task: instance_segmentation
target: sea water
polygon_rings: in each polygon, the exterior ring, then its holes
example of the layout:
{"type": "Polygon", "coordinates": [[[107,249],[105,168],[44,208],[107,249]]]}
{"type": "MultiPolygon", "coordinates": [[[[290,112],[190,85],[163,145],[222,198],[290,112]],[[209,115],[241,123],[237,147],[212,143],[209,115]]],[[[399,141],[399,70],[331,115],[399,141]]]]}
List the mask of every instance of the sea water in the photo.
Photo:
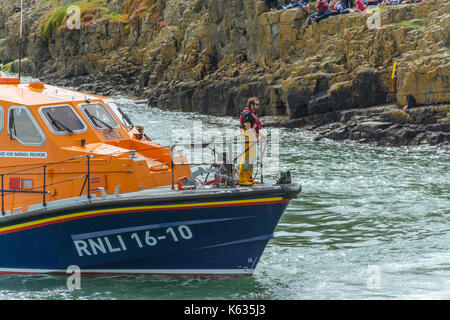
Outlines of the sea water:
{"type": "MultiPolygon", "coordinates": [[[[0,299],[252,299],[290,300],[313,299],[450,299],[450,148],[420,147],[383,147],[352,142],[314,141],[314,133],[299,129],[266,128],[271,135],[270,142],[277,146],[268,146],[267,155],[271,160],[263,165],[263,177],[266,182],[276,178],[279,170],[290,170],[293,181],[302,185],[302,191],[297,199],[293,200],[282,217],[252,277],[174,277],[152,276],[82,276],[79,289],[68,288],[68,275],[8,275],[0,277],[0,299]]],[[[238,118],[213,116],[159,110],[144,104],[137,104],[123,97],[115,97],[121,106],[135,124],[144,125],[146,133],[155,141],[164,145],[170,145],[186,136],[195,140],[195,128],[201,128],[203,140],[207,131],[238,133],[238,118]]]]}

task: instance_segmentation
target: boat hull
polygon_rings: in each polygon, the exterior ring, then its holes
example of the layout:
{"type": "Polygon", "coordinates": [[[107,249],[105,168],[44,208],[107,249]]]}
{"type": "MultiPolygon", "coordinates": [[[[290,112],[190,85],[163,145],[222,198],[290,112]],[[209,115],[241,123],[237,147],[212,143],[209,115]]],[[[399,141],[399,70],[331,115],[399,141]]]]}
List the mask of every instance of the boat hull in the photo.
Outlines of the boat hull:
{"type": "Polygon", "coordinates": [[[82,273],[192,275],[252,275],[259,260],[294,192],[287,192],[278,186],[240,192],[186,193],[181,197],[162,196],[107,199],[99,199],[62,207],[46,208],[37,213],[8,221],[0,226],[0,273],[24,273],[65,272],[70,265],[79,267],[82,273]]]}

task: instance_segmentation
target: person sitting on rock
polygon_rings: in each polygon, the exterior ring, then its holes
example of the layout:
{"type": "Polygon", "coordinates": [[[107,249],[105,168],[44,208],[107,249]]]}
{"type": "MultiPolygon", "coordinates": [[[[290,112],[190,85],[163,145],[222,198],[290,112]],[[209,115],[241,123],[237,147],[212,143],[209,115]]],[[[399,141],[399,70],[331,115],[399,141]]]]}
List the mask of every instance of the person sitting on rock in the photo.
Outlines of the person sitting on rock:
{"type": "MultiPolygon", "coordinates": [[[[336,12],[334,15],[340,14],[344,14],[349,13],[354,11],[349,7],[349,6],[345,4],[345,0],[338,0],[332,8],[333,11],[336,12]]],[[[348,1],[347,2],[348,4],[348,1]]]]}
{"type": "Polygon", "coordinates": [[[344,0],[342,1],[346,8],[354,8],[353,0],[344,0]]]}
{"type": "Polygon", "coordinates": [[[400,4],[401,1],[399,0],[384,0],[378,4],[381,6],[382,5],[395,5],[400,4]]]}
{"type": "Polygon", "coordinates": [[[265,0],[267,5],[268,6],[270,10],[279,10],[280,8],[278,4],[278,0],[265,0]]]}
{"type": "Polygon", "coordinates": [[[298,7],[302,9],[309,15],[311,14],[311,10],[309,4],[308,5],[308,0],[298,0],[296,4],[297,6],[298,7]]]}
{"type": "Polygon", "coordinates": [[[376,0],[367,0],[365,4],[365,7],[368,8],[370,6],[378,6],[378,5],[380,1],[376,0]]]}
{"type": "Polygon", "coordinates": [[[336,4],[337,4],[339,0],[331,0],[329,3],[328,10],[321,15],[318,16],[313,18],[313,22],[318,23],[322,20],[327,18],[330,16],[335,15],[338,13],[338,9],[336,8],[336,4]]]}
{"type": "Polygon", "coordinates": [[[351,11],[350,9],[345,7],[343,0],[331,0],[328,11],[327,11],[323,14],[315,18],[317,20],[314,22],[318,23],[321,20],[325,19],[331,16],[336,15],[350,13],[351,11]]]}
{"type": "Polygon", "coordinates": [[[289,9],[297,7],[296,6],[296,2],[298,1],[294,0],[290,0],[290,2],[288,4],[282,5],[281,6],[282,9],[289,9]]]}
{"type": "Polygon", "coordinates": [[[365,6],[362,0],[357,0],[355,4],[355,6],[354,10],[357,11],[363,11],[365,10],[365,6]]]}
{"type": "Polygon", "coordinates": [[[328,1],[326,0],[317,0],[315,3],[316,13],[312,13],[308,18],[306,25],[303,27],[306,28],[310,25],[312,21],[316,23],[317,23],[317,18],[325,14],[328,10],[328,1]]]}
{"type": "Polygon", "coordinates": [[[284,9],[296,8],[296,7],[304,10],[308,15],[311,14],[309,5],[308,4],[308,0],[291,0],[289,4],[285,5],[282,5],[281,8],[284,9]]]}

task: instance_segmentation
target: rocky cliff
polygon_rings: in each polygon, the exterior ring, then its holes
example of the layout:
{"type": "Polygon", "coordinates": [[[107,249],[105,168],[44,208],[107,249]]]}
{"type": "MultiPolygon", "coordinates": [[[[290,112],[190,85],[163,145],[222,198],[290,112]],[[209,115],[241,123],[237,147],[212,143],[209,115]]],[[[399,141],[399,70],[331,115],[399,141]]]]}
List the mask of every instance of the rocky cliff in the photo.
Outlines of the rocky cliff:
{"type": "MultiPolygon", "coordinates": [[[[389,6],[370,12],[358,12],[331,17],[303,29],[308,16],[300,9],[268,11],[263,1],[257,0],[91,0],[73,1],[40,0],[37,5],[25,7],[24,39],[25,55],[28,59],[25,70],[46,81],[108,95],[118,92],[149,100],[150,104],[160,108],[214,114],[237,115],[249,96],[258,96],[263,104],[263,115],[283,115],[289,118],[279,122],[290,125],[310,125],[309,119],[321,118],[321,125],[340,120],[345,110],[366,108],[378,105],[405,106],[407,95],[413,95],[417,105],[436,105],[450,102],[449,78],[450,74],[450,2],[433,0],[421,3],[389,6]],[[66,9],[69,4],[79,5],[81,14],[79,28],[69,28],[66,9]],[[397,62],[397,81],[394,87],[391,78],[394,62],[397,62]]],[[[0,12],[0,58],[5,66],[17,59],[19,14],[12,14],[12,4],[1,4],[0,12]]],[[[445,122],[449,115],[441,111],[439,121],[445,122]]]]}

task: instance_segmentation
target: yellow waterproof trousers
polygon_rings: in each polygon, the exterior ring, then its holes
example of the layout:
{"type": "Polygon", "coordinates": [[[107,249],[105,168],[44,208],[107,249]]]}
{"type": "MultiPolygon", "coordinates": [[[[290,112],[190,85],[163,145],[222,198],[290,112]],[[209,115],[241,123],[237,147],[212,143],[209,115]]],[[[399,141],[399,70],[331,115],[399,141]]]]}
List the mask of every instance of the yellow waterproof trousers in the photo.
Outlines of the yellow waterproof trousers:
{"type": "Polygon", "coordinates": [[[257,182],[253,180],[253,167],[256,162],[257,143],[257,139],[255,136],[248,133],[247,130],[243,129],[242,134],[245,138],[243,154],[241,157],[241,161],[239,169],[239,185],[251,185],[257,183],[257,182]]]}

